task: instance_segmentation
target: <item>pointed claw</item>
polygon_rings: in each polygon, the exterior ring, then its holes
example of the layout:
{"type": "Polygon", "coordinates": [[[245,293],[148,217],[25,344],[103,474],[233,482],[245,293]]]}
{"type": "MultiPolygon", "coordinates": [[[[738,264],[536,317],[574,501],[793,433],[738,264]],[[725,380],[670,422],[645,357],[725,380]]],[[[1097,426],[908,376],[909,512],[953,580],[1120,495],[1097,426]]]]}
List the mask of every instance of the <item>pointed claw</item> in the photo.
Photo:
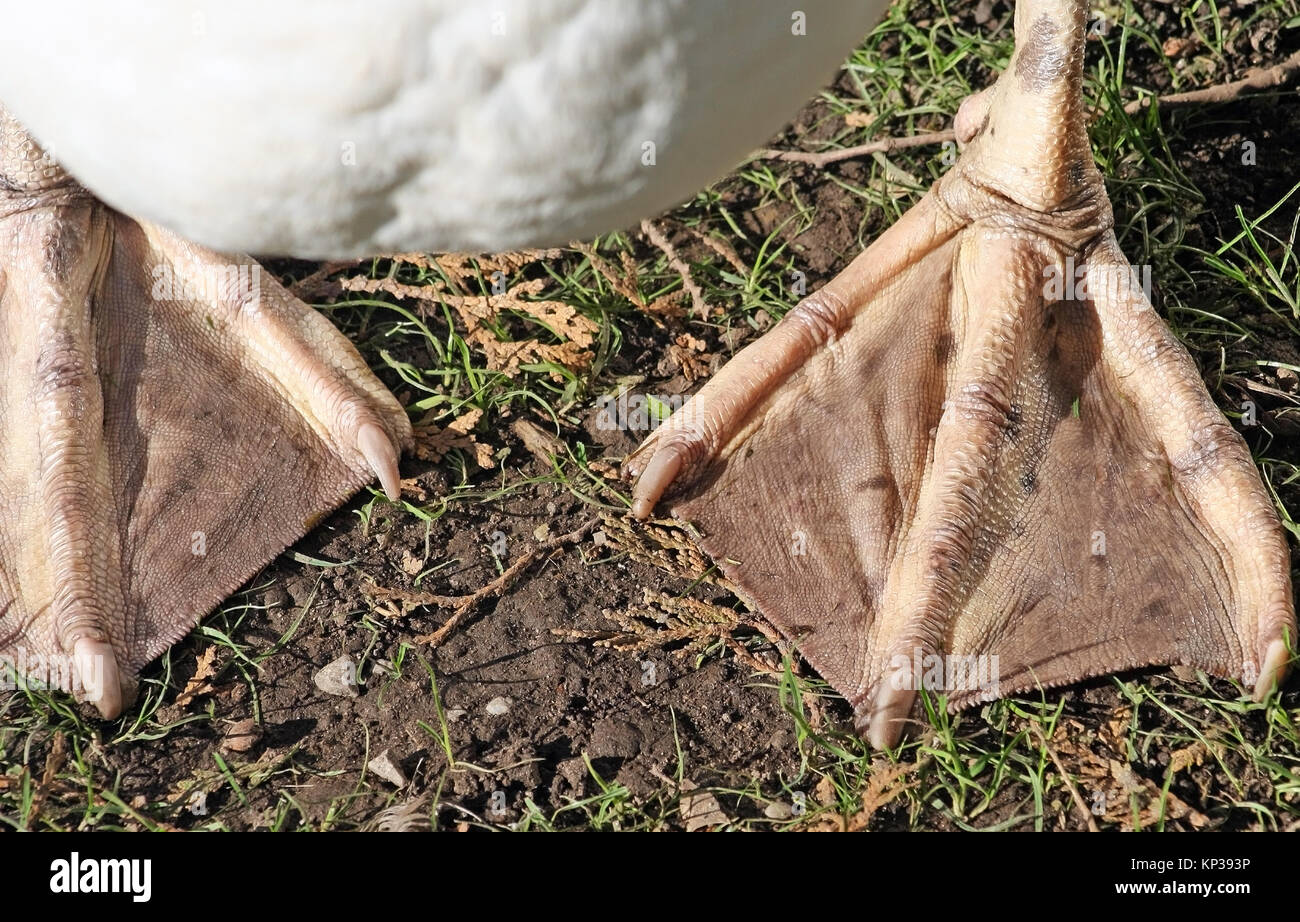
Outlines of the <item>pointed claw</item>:
{"type": "Polygon", "coordinates": [[[656,504],[681,471],[683,460],[683,453],[675,444],[669,444],[657,450],[635,482],[631,515],[638,520],[645,520],[651,515],[656,504]]]}
{"type": "Polygon", "coordinates": [[[381,427],[373,423],[365,423],[359,427],[357,435],[357,446],[380,482],[382,489],[389,500],[395,503],[399,501],[401,491],[397,452],[392,443],[381,427]]]}
{"type": "Polygon", "coordinates": [[[1253,692],[1254,700],[1261,701],[1268,696],[1284,677],[1290,661],[1290,655],[1285,643],[1282,639],[1275,639],[1270,644],[1266,651],[1253,692]]]}
{"type": "Polygon", "coordinates": [[[95,705],[105,719],[113,719],[120,715],[123,709],[124,699],[121,676],[113,649],[109,644],[83,636],[74,643],[73,660],[77,675],[85,694],[85,700],[95,705]]]}
{"type": "Polygon", "coordinates": [[[902,667],[883,677],[878,686],[878,690],[871,702],[869,710],[858,718],[858,730],[875,749],[887,749],[896,745],[902,737],[905,726],[914,705],[917,695],[910,668],[902,667]]]}

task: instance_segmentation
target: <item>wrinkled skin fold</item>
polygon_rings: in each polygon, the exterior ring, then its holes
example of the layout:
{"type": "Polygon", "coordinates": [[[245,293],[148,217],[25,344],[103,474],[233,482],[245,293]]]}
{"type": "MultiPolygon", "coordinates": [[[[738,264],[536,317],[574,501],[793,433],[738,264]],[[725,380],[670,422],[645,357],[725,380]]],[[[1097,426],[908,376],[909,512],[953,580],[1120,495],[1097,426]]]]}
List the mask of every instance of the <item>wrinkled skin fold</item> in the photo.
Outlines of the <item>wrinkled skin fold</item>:
{"type": "Polygon", "coordinates": [[[854,708],[857,729],[877,747],[895,745],[916,714],[921,688],[946,696],[951,708],[1151,664],[1185,664],[1244,682],[1259,697],[1273,688],[1287,667],[1295,627],[1287,551],[1278,519],[1242,438],[1215,407],[1189,355],[1149,305],[1140,267],[1129,267],[1112,233],[1113,215],[1087,142],[1081,85],[1086,6],[1071,0],[1023,0],[1016,9],[1016,52],[995,86],[967,100],[955,120],[963,156],[919,203],[838,276],[737,356],[628,460],[627,471],[635,479],[633,514],[645,518],[661,500],[698,531],[702,548],[854,708]]]}

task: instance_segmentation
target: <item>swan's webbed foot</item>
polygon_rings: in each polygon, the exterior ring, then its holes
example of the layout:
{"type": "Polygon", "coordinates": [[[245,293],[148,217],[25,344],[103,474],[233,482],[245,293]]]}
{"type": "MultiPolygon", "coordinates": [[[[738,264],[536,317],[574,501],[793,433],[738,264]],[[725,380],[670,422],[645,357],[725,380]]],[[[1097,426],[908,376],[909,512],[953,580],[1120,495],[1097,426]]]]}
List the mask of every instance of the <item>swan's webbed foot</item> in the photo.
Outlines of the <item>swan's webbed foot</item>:
{"type": "Polygon", "coordinates": [[[1088,147],[1081,91],[1085,5],[1074,0],[1022,0],[1016,11],[1017,52],[995,86],[967,101],[956,122],[964,154],[923,200],[838,276],[735,358],[633,455],[634,514],[644,518],[661,498],[702,532],[702,546],[854,707],[859,731],[877,746],[895,744],[913,714],[919,687],[947,695],[951,707],[1139,666],[1182,663],[1243,681],[1260,696],[1272,688],[1287,667],[1294,622],[1287,548],[1274,510],[1242,438],[1215,407],[1190,357],[1159,318],[1115,241],[1109,202],[1088,147]]]}
{"type": "Polygon", "coordinates": [[[130,700],[137,670],[191,629],[200,617],[375,475],[391,496],[398,492],[397,456],[411,436],[406,413],[328,320],[294,298],[248,257],[225,256],[197,247],[156,226],[117,214],[80,188],[0,108],[0,459],[0,662],[36,680],[76,691],[111,718],[130,700]]]}

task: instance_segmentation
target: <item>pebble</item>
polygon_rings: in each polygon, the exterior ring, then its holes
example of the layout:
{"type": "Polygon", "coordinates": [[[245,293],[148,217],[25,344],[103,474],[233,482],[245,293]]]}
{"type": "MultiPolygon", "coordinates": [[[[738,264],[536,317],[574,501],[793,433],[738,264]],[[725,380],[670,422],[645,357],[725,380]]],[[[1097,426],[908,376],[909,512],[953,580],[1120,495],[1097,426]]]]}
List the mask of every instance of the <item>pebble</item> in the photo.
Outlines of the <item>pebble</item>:
{"type": "Polygon", "coordinates": [[[389,749],[385,749],[367,763],[368,769],[378,776],[396,787],[403,787],[408,784],[408,780],[401,768],[393,758],[389,749]]]}
{"type": "Polygon", "coordinates": [[[490,700],[486,706],[486,710],[489,715],[496,716],[500,716],[508,713],[511,707],[511,700],[505,697],[498,696],[490,700]]]}
{"type": "Polygon", "coordinates": [[[232,723],[227,730],[220,747],[225,751],[235,753],[244,753],[252,749],[260,739],[261,731],[255,720],[249,718],[232,723]]]}
{"type": "Polygon", "coordinates": [[[452,708],[445,711],[445,716],[448,722],[457,722],[467,715],[467,711],[463,708],[452,708]]]}
{"type": "Polygon", "coordinates": [[[320,669],[314,676],[314,683],[321,691],[334,696],[356,698],[358,693],[355,662],[346,653],[320,669]]]}
{"type": "Polygon", "coordinates": [[[791,818],[793,814],[792,809],[790,805],[782,802],[772,802],[764,809],[764,814],[767,818],[775,820],[786,820],[791,818]]]}

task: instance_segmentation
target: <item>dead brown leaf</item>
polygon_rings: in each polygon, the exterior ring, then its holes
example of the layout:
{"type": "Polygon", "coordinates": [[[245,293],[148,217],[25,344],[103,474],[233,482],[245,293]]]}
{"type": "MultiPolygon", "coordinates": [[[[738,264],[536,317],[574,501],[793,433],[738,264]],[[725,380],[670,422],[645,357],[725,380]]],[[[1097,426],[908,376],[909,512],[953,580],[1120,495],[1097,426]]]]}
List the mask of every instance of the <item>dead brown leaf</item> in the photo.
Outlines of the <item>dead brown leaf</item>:
{"type": "Polygon", "coordinates": [[[1172,775],[1191,767],[1202,765],[1209,753],[1208,748],[1202,743],[1198,741],[1189,746],[1175,751],[1171,756],[1168,773],[1172,775]]]}
{"type": "Polygon", "coordinates": [[[438,462],[451,450],[457,448],[467,451],[481,468],[488,469],[493,468],[492,448],[477,441],[473,431],[483,413],[481,409],[472,409],[458,417],[446,426],[441,428],[426,418],[415,426],[413,432],[416,456],[423,460],[438,462]]]}
{"type": "Polygon", "coordinates": [[[686,313],[683,303],[687,296],[683,290],[677,290],[665,294],[655,299],[643,308],[644,312],[656,319],[663,318],[676,319],[684,317],[686,313]]]}
{"type": "Polygon", "coordinates": [[[1110,749],[1116,752],[1123,752],[1125,748],[1125,742],[1132,720],[1132,710],[1128,707],[1120,707],[1111,713],[1103,722],[1099,730],[1099,737],[1110,749]]]}
{"type": "Polygon", "coordinates": [[[589,462],[588,467],[591,471],[606,479],[618,481],[622,476],[620,467],[617,465],[602,459],[597,459],[589,462]]]}
{"type": "MultiPolygon", "coordinates": [[[[861,807],[851,815],[837,814],[823,815],[804,829],[808,831],[861,831],[867,829],[875,813],[914,786],[917,782],[907,780],[907,775],[918,766],[910,763],[891,763],[879,760],[873,763],[866,789],[862,794],[861,807]]],[[[836,799],[833,784],[825,776],[814,790],[814,798],[823,805],[832,805],[836,799]]]]}
{"type": "MultiPolygon", "coordinates": [[[[390,258],[429,270],[437,270],[452,283],[448,285],[441,277],[418,284],[404,283],[391,276],[375,279],[360,275],[339,280],[342,291],[369,293],[385,292],[399,299],[417,301],[426,315],[433,304],[445,304],[451,308],[465,329],[465,340],[484,352],[489,368],[514,377],[522,365],[552,363],[573,371],[582,371],[590,365],[593,355],[589,350],[600,327],[567,303],[551,300],[533,300],[549,285],[549,279],[536,279],[520,282],[503,291],[497,289],[526,265],[562,254],[560,250],[538,250],[477,256],[466,254],[447,254],[437,257],[420,254],[396,254],[390,258]],[[503,313],[510,311],[548,329],[561,342],[547,343],[536,337],[504,341],[498,333],[505,327],[503,313]],[[465,291],[482,291],[484,278],[491,279],[492,294],[466,294],[465,291]]],[[[553,374],[558,381],[563,375],[553,374]]]]}
{"type": "Polygon", "coordinates": [[[181,693],[173,704],[179,708],[186,706],[199,696],[213,692],[213,687],[209,680],[216,675],[215,661],[217,650],[216,646],[209,646],[204,649],[198,658],[195,673],[187,683],[181,693]]]}
{"type": "Polygon", "coordinates": [[[341,279],[339,283],[343,291],[365,293],[386,293],[403,300],[440,301],[445,294],[445,288],[439,285],[420,284],[416,285],[402,283],[391,277],[373,279],[362,276],[355,276],[341,279]]]}
{"type": "Polygon", "coordinates": [[[1088,730],[1079,721],[1067,720],[1058,724],[1050,741],[1067,769],[1076,776],[1081,795],[1093,816],[1122,828],[1145,828],[1152,828],[1162,820],[1182,820],[1196,829],[1207,825],[1210,819],[1171,792],[1163,792],[1161,786],[1140,774],[1123,754],[1127,749],[1122,745],[1130,714],[1127,708],[1118,710],[1111,720],[1102,723],[1096,738],[1098,753],[1090,743],[1088,730]]]}
{"type": "Polygon", "coordinates": [[[400,482],[402,495],[420,502],[426,501],[429,497],[428,491],[420,481],[419,478],[403,478],[400,482]]]}
{"type": "MultiPolygon", "coordinates": [[[[572,371],[581,371],[589,366],[594,354],[589,349],[599,328],[595,322],[581,315],[570,305],[556,301],[529,301],[524,297],[539,294],[548,282],[544,278],[521,283],[499,295],[485,296],[442,296],[442,300],[453,308],[466,330],[465,339],[484,353],[489,368],[514,378],[523,365],[549,363],[559,365],[572,371]],[[558,343],[544,343],[538,338],[503,340],[488,323],[500,326],[505,310],[526,315],[565,341],[558,343]]],[[[560,381],[563,376],[556,373],[551,376],[560,381]]]]}
{"type": "Polygon", "coordinates": [[[668,350],[670,359],[676,368],[680,369],[688,384],[708,375],[709,369],[708,356],[706,343],[686,333],[678,335],[668,350]]]}
{"type": "Polygon", "coordinates": [[[724,825],[730,822],[730,818],[722,809],[716,797],[710,792],[700,789],[692,782],[683,778],[680,789],[684,792],[679,803],[679,811],[687,833],[710,827],[724,825]]]}
{"type": "Polygon", "coordinates": [[[371,583],[362,585],[362,592],[371,604],[372,608],[380,614],[390,618],[397,619],[406,617],[415,609],[423,607],[438,607],[447,603],[447,597],[421,590],[415,590],[396,587],[387,587],[371,583]]]}
{"type": "Polygon", "coordinates": [[[583,243],[574,243],[574,248],[587,257],[593,268],[617,292],[629,301],[642,309],[646,309],[646,301],[637,284],[637,272],[635,264],[625,252],[621,252],[622,262],[622,272],[618,271],[591,246],[583,243]]]}

